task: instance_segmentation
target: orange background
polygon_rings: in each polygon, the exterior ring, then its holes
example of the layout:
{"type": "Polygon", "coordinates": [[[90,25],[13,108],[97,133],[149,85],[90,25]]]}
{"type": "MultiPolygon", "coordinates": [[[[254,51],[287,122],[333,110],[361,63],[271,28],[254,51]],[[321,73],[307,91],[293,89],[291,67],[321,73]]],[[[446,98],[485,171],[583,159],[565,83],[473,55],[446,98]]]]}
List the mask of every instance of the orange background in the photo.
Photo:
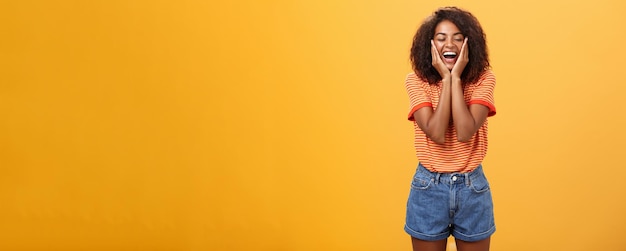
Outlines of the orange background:
{"type": "Polygon", "coordinates": [[[625,171],[623,162],[626,120],[623,77],[626,37],[622,27],[626,22],[626,4],[620,1],[528,1],[516,4],[503,1],[15,1],[0,1],[0,250],[410,250],[409,236],[403,232],[404,212],[411,177],[417,163],[412,146],[412,124],[405,120],[409,102],[402,84],[410,69],[408,54],[412,36],[422,20],[439,6],[458,5],[477,15],[487,34],[493,68],[497,76],[496,99],[498,114],[490,119],[490,149],[484,165],[491,182],[495,204],[497,231],[492,240],[492,250],[622,250],[626,228],[625,171]]]}

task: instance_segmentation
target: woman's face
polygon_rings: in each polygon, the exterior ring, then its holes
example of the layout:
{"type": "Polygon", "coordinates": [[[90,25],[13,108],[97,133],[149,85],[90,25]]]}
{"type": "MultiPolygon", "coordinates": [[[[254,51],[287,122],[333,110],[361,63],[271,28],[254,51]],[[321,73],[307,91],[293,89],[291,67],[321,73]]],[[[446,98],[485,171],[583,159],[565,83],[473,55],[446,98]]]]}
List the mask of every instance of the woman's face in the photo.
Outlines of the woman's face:
{"type": "Polygon", "coordinates": [[[443,20],[435,26],[434,43],[436,48],[442,60],[449,70],[453,70],[452,69],[460,53],[465,38],[458,28],[455,24],[448,20],[443,20]]]}

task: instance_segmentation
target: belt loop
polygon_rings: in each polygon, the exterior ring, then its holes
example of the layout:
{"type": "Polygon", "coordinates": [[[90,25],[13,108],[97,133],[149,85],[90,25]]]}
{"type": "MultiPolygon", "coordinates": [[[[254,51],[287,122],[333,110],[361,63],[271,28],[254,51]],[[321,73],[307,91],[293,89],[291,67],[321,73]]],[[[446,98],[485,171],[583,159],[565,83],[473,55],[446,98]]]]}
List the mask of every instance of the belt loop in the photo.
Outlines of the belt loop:
{"type": "Polygon", "coordinates": [[[470,184],[470,173],[472,172],[468,172],[466,173],[465,174],[465,182],[466,186],[468,186],[469,188],[470,184]]]}
{"type": "Polygon", "coordinates": [[[439,178],[440,180],[441,173],[437,172],[435,176],[435,184],[436,186],[439,182],[439,178]]]}

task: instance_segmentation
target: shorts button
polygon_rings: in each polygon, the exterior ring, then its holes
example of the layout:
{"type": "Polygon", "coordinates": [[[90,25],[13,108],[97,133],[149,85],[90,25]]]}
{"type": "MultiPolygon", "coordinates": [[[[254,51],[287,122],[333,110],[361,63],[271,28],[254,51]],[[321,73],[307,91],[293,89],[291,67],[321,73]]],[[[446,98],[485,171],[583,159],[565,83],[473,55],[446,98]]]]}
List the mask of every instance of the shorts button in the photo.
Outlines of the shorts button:
{"type": "Polygon", "coordinates": [[[452,176],[452,181],[456,181],[457,179],[457,177],[456,176],[452,176]]]}

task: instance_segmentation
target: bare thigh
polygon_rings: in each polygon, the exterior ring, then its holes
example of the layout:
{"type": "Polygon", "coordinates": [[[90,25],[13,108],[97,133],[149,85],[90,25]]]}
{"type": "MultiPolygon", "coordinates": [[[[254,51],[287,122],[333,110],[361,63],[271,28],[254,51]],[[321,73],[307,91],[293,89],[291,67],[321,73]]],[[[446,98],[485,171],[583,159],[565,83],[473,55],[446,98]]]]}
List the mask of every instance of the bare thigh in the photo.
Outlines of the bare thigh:
{"type": "Polygon", "coordinates": [[[458,251],[489,251],[490,245],[490,237],[487,238],[479,241],[473,242],[468,242],[456,239],[455,238],[456,246],[458,251]]]}
{"type": "Polygon", "coordinates": [[[426,241],[422,240],[412,237],[412,241],[413,251],[446,251],[447,239],[445,239],[437,241],[426,241]]]}

